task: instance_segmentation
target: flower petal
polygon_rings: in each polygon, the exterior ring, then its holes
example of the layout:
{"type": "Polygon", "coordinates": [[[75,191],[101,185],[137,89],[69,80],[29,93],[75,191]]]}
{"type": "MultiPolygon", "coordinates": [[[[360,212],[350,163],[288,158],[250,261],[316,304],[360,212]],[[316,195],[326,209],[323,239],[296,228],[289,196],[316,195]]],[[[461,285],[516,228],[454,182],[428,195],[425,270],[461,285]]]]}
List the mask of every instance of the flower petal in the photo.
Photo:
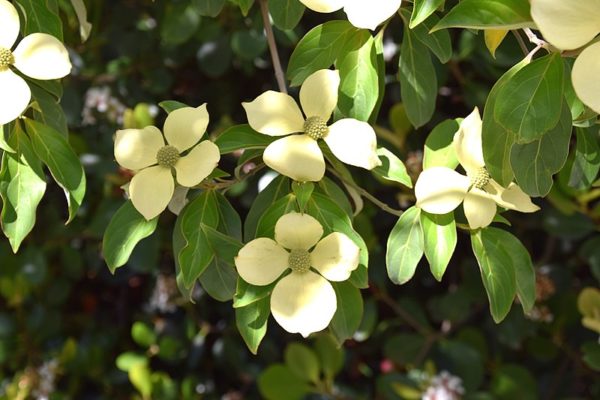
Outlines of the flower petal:
{"type": "Polygon", "coordinates": [[[304,118],[300,109],[294,99],[288,95],[283,93],[272,91],[268,91],[258,96],[253,102],[246,102],[242,103],[247,115],[248,122],[253,129],[261,133],[271,136],[280,136],[303,131],[304,122],[304,118]]]}
{"type": "Polygon", "coordinates": [[[0,47],[3,47],[7,49],[11,49],[17,38],[19,33],[20,23],[18,14],[16,9],[8,0],[0,0],[0,47]]]}
{"type": "Polygon", "coordinates": [[[313,217],[307,214],[303,214],[291,212],[279,218],[275,226],[275,240],[284,247],[291,250],[308,250],[314,246],[323,235],[323,229],[320,223],[313,217]]]}
{"type": "Polygon", "coordinates": [[[252,285],[263,286],[271,283],[281,276],[288,266],[289,253],[282,247],[273,240],[268,238],[258,238],[249,242],[241,248],[238,255],[234,258],[236,267],[241,278],[252,285]]]}
{"type": "Polygon", "coordinates": [[[174,180],[170,170],[161,166],[154,166],[142,170],[135,174],[129,186],[129,193],[134,206],[147,220],[151,220],[160,214],[168,205],[174,193],[174,180]]]}
{"type": "Polygon", "coordinates": [[[340,120],[329,126],[329,133],[323,138],[335,156],[341,161],[347,164],[364,168],[370,170],[382,164],[376,153],[376,148],[377,144],[375,131],[368,123],[349,118],[340,120]]]}
{"type": "Polygon", "coordinates": [[[330,13],[338,10],[342,8],[346,0],[300,0],[306,7],[314,11],[322,13],[330,13]]]}
{"type": "Polygon", "coordinates": [[[482,121],[477,106],[472,113],[462,121],[458,131],[454,134],[453,144],[455,148],[457,157],[459,161],[469,176],[476,175],[480,172],[478,171],[485,166],[482,148],[482,121]]]}
{"type": "Polygon", "coordinates": [[[68,52],[63,43],[53,36],[43,33],[34,33],[23,38],[13,53],[15,60],[14,66],[25,75],[35,79],[45,80],[62,78],[70,73],[72,67],[69,58],[68,52]]]}
{"type": "Polygon", "coordinates": [[[355,27],[374,30],[379,25],[395,14],[401,6],[401,0],[347,0],[344,9],[348,17],[348,19],[355,27]]]}
{"type": "Polygon", "coordinates": [[[25,80],[8,69],[0,72],[0,94],[0,125],[6,124],[18,118],[26,109],[31,98],[31,91],[25,80]]]}
{"type": "Polygon", "coordinates": [[[578,97],[588,106],[596,112],[600,114],[600,81],[598,78],[600,75],[600,43],[596,43],[586,48],[577,58],[574,64],[572,72],[572,80],[573,86],[578,97]]]}
{"type": "Polygon", "coordinates": [[[180,159],[175,165],[177,182],[183,186],[190,187],[197,185],[208,176],[209,176],[216,167],[220,159],[220,152],[218,146],[206,139],[196,146],[185,156],[180,159]]]}
{"type": "Polygon", "coordinates": [[[531,0],[531,16],[546,40],[556,47],[562,50],[575,49],[584,45],[592,40],[600,31],[600,0],[579,0],[575,1],[553,0],[531,0]]]}
{"type": "Polygon", "coordinates": [[[196,108],[190,107],[181,108],[171,112],[167,117],[164,124],[164,133],[168,144],[174,146],[181,152],[190,148],[200,141],[206,131],[209,121],[206,103],[196,108]]]}
{"type": "Polygon", "coordinates": [[[277,323],[290,333],[299,333],[308,338],[311,333],[321,331],[327,327],[334,315],[337,308],[337,301],[334,289],[328,281],[316,273],[310,271],[305,273],[291,273],[279,281],[274,287],[271,298],[271,311],[277,323]]]}
{"type": "Polygon", "coordinates": [[[455,209],[463,200],[470,186],[470,182],[469,178],[451,169],[444,167],[433,167],[423,171],[419,176],[415,185],[415,194],[417,201],[416,205],[427,212],[434,214],[445,214],[455,209]]]}
{"type": "Polygon", "coordinates": [[[495,181],[491,180],[485,188],[485,191],[489,193],[495,202],[501,207],[522,212],[526,212],[528,213],[538,211],[540,208],[532,202],[530,197],[515,183],[510,183],[506,189],[495,181]]]}
{"type": "Polygon", "coordinates": [[[323,178],[325,171],[325,162],[321,151],[316,141],[306,135],[303,134],[299,135],[293,135],[279,139],[269,145],[265,150],[263,154],[263,159],[266,165],[283,175],[287,176],[299,182],[312,181],[314,182],[319,181],[323,178]]]}
{"type": "Polygon", "coordinates": [[[300,91],[300,101],[303,111],[307,118],[316,116],[321,117],[325,123],[330,119],[333,112],[337,104],[338,98],[338,89],[340,82],[340,78],[339,71],[335,70],[324,69],[317,71],[309,76],[302,85],[300,91]]]}
{"type": "Polygon", "coordinates": [[[322,239],[311,253],[311,262],[313,267],[327,279],[331,281],[344,281],[348,279],[352,273],[359,265],[360,251],[359,247],[346,235],[338,232],[334,232],[322,239]]]}
{"type": "Polygon", "coordinates": [[[132,170],[138,170],[157,163],[156,154],[165,144],[163,137],[159,129],[153,126],[149,126],[142,129],[133,129],[117,130],[115,138],[114,153],[116,161],[123,167],[132,170]]]}
{"type": "Polygon", "coordinates": [[[493,220],[497,209],[495,201],[487,193],[480,189],[474,188],[465,195],[463,206],[465,215],[471,229],[476,229],[488,226],[493,220]]]}

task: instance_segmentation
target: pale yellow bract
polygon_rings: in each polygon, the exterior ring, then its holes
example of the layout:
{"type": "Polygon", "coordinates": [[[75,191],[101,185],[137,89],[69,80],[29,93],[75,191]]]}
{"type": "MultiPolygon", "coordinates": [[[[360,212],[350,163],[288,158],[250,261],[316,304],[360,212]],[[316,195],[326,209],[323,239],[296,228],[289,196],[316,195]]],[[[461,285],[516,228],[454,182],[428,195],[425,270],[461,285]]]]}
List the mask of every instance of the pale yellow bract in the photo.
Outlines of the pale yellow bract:
{"type": "Polygon", "coordinates": [[[469,116],[464,119],[454,137],[453,145],[460,163],[466,172],[467,177],[449,168],[438,166],[425,169],[420,175],[415,185],[416,205],[427,212],[434,214],[445,214],[451,212],[462,203],[466,217],[471,228],[476,229],[488,226],[492,221],[496,213],[497,205],[509,209],[525,212],[535,212],[540,208],[532,203],[530,198],[513,182],[506,189],[492,179],[486,170],[482,150],[482,137],[481,133],[482,123],[478,109],[476,108],[469,116]]]}
{"type": "Polygon", "coordinates": [[[305,337],[326,328],[332,319],[337,308],[336,295],[330,281],[338,282],[347,280],[359,264],[360,249],[347,235],[337,232],[332,233],[322,239],[323,229],[320,223],[310,215],[293,212],[281,216],[275,226],[275,240],[268,238],[258,238],[247,243],[238,253],[235,262],[240,277],[252,285],[261,286],[269,285],[277,280],[271,295],[271,311],[277,323],[290,333],[299,333],[305,337]],[[287,270],[291,270],[288,274],[279,279],[287,270]]]}
{"type": "Polygon", "coordinates": [[[297,181],[321,181],[325,172],[325,161],[317,140],[322,138],[336,157],[345,164],[371,169],[382,164],[376,153],[376,136],[374,130],[368,123],[349,118],[341,119],[329,126],[327,124],[337,104],[340,79],[338,71],[324,69],[314,73],[307,78],[300,89],[300,100],[306,119],[293,97],[280,92],[268,91],[257,97],[254,101],[243,103],[250,126],[260,133],[271,136],[286,136],[270,144],[264,151],[263,158],[265,164],[276,171],[297,181]]]}
{"type": "Polygon", "coordinates": [[[217,146],[209,140],[201,141],[209,122],[209,116],[205,104],[196,108],[184,107],[171,112],[166,119],[164,126],[164,136],[157,127],[151,126],[141,129],[130,129],[120,130],[116,132],[114,152],[116,161],[124,168],[135,171],[128,190],[132,202],[135,208],[148,220],[157,216],[166,208],[174,194],[175,182],[172,170],[175,170],[177,183],[184,187],[193,187],[210,175],[220,160],[220,152],[217,146]]]}
{"type": "Polygon", "coordinates": [[[13,121],[25,111],[31,99],[31,91],[26,81],[12,71],[11,67],[15,68],[25,75],[32,78],[42,80],[59,79],[69,74],[71,70],[71,64],[69,60],[68,52],[63,44],[53,36],[43,33],[33,33],[23,38],[14,51],[11,50],[15,43],[19,34],[20,24],[18,13],[14,6],[6,0],[0,0],[0,125],[13,121]]]}
{"type": "Polygon", "coordinates": [[[401,0],[300,0],[305,6],[314,11],[324,13],[330,13],[339,10],[343,8],[350,22],[355,26],[361,28],[374,30],[379,25],[395,14],[401,6],[401,0]]]}
{"type": "MultiPolygon", "coordinates": [[[[572,50],[588,45],[600,32],[600,0],[579,0],[575,1],[555,0],[531,0],[531,13],[534,21],[546,40],[555,47],[561,50],[572,50]]],[[[594,43],[585,48],[578,56],[573,67],[572,74],[573,86],[579,98],[588,106],[596,112],[600,114],[600,43],[594,43]]]]}

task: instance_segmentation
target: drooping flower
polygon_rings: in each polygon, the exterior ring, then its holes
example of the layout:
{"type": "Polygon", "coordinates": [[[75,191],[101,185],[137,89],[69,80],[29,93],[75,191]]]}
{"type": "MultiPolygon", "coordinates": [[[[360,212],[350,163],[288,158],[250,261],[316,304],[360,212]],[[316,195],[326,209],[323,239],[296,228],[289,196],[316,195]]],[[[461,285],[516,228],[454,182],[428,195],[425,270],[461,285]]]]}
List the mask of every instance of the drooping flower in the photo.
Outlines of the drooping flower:
{"type": "Polygon", "coordinates": [[[135,171],[129,187],[129,194],[134,207],[148,220],[157,216],[167,207],[173,195],[175,187],[175,179],[180,186],[192,187],[200,183],[213,171],[220,159],[219,148],[209,140],[201,141],[209,122],[209,116],[205,104],[196,108],[186,107],[175,110],[168,115],[164,125],[164,136],[157,127],[151,126],[141,129],[126,129],[117,131],[114,152],[116,160],[122,167],[135,171]],[[176,178],[172,175],[174,170],[176,178]]]}
{"type": "Polygon", "coordinates": [[[58,79],[70,74],[71,68],[68,53],[64,45],[57,39],[49,34],[41,33],[35,33],[28,35],[22,39],[14,51],[11,50],[17,39],[20,27],[19,16],[14,6],[6,0],[0,0],[0,125],[6,124],[17,118],[26,110],[31,98],[31,91],[25,80],[10,69],[15,68],[25,75],[32,78],[42,80],[58,79]]]}
{"type": "MultiPolygon", "coordinates": [[[[579,0],[575,1],[553,0],[531,0],[531,14],[534,21],[546,40],[555,47],[561,50],[573,50],[584,46],[591,42],[600,32],[600,0],[579,0]]],[[[600,56],[600,43],[594,43],[585,48],[578,56],[573,67],[572,74],[573,86],[579,98],[588,106],[596,112],[600,113],[600,56]]]]}
{"type": "Polygon", "coordinates": [[[276,321],[289,333],[299,333],[306,337],[327,327],[334,315],[337,308],[337,301],[334,289],[329,281],[345,281],[359,265],[359,247],[343,233],[334,232],[321,239],[323,232],[321,224],[310,215],[292,212],[284,215],[277,222],[275,228],[275,240],[268,238],[258,238],[251,241],[242,248],[234,260],[239,274],[246,282],[258,286],[268,285],[278,280],[274,287],[270,301],[271,311],[276,321]],[[289,274],[279,279],[289,269],[289,274]]]}
{"type": "Polygon", "coordinates": [[[324,69],[314,73],[306,79],[300,90],[300,100],[306,119],[292,96],[282,93],[268,90],[251,102],[243,103],[250,126],[260,133],[271,136],[287,136],[272,143],[264,150],[263,159],[266,165],[280,173],[297,181],[318,181],[323,178],[325,171],[325,161],[317,140],[323,138],[335,156],[344,163],[364,168],[371,169],[381,164],[376,152],[376,136],[374,130],[368,123],[349,118],[341,119],[329,126],[327,124],[337,104],[340,79],[338,71],[324,69]]]}
{"type": "Polygon", "coordinates": [[[348,19],[355,27],[374,30],[379,25],[392,16],[397,12],[401,4],[401,0],[307,0],[300,0],[305,6],[314,11],[325,13],[329,13],[334,12],[343,8],[348,17],[348,19]]]}
{"type": "Polygon", "coordinates": [[[509,209],[525,212],[535,212],[540,208],[532,203],[528,195],[523,192],[519,186],[514,183],[505,188],[491,178],[485,167],[483,156],[481,133],[482,122],[477,107],[469,116],[464,119],[454,137],[453,145],[460,163],[466,172],[467,176],[461,174],[450,168],[437,166],[426,169],[420,174],[415,186],[415,195],[417,199],[417,206],[432,214],[445,214],[451,212],[462,203],[469,226],[473,229],[485,227],[491,223],[496,213],[497,205],[509,209]]]}

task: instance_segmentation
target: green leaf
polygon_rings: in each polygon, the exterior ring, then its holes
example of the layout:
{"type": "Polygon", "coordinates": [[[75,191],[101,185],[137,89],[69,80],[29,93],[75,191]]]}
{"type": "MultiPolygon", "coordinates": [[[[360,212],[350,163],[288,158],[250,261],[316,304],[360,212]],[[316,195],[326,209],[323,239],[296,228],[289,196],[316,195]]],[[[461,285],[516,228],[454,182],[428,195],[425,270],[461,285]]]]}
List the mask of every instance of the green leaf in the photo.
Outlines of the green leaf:
{"type": "Polygon", "coordinates": [[[296,376],[289,367],[280,364],[276,364],[268,367],[258,378],[258,386],[262,395],[267,400],[301,400],[309,393],[310,389],[309,385],[296,376]]]}
{"type": "Polygon", "coordinates": [[[436,30],[447,28],[495,29],[516,29],[530,27],[534,27],[530,14],[530,6],[528,0],[462,0],[444,16],[444,18],[433,28],[436,30]]]}
{"type": "Polygon", "coordinates": [[[339,343],[343,343],[347,339],[351,338],[359,327],[363,316],[363,300],[359,289],[347,281],[345,282],[331,282],[335,291],[337,300],[337,308],[330,325],[332,331],[339,343]]]}
{"type": "Polygon", "coordinates": [[[436,72],[428,49],[407,26],[405,26],[403,42],[402,43],[400,53],[399,69],[401,89],[401,95],[407,115],[413,126],[418,127],[422,126],[430,120],[434,112],[438,88],[436,72]]]}
{"type": "Polygon", "coordinates": [[[512,261],[511,255],[506,251],[504,247],[498,245],[497,238],[493,231],[489,233],[492,228],[488,228],[471,233],[471,240],[473,252],[477,259],[480,269],[483,283],[487,293],[490,304],[490,311],[495,322],[498,323],[503,320],[510,310],[517,290],[516,285],[515,268],[512,261]]]}
{"type": "Polygon", "coordinates": [[[511,165],[514,172],[516,181],[523,191],[531,196],[544,196],[549,193],[553,183],[552,176],[562,169],[568,156],[569,146],[572,130],[572,123],[570,111],[565,101],[560,119],[556,126],[539,139],[527,144],[514,144],[511,150],[510,159],[511,165]]]}
{"type": "Polygon", "coordinates": [[[234,32],[231,37],[231,48],[236,55],[242,59],[249,61],[252,61],[263,54],[267,48],[267,40],[262,30],[252,29],[246,29],[234,32]]]}
{"type": "Polygon", "coordinates": [[[379,77],[377,69],[377,56],[374,39],[368,31],[362,30],[348,38],[345,48],[341,53],[336,64],[340,74],[340,80],[338,106],[339,110],[347,117],[363,121],[368,121],[377,103],[379,96],[379,77]]]}
{"type": "Polygon", "coordinates": [[[270,206],[260,218],[257,225],[256,233],[256,237],[274,237],[274,227],[281,216],[292,211],[297,211],[297,204],[295,196],[292,194],[288,194],[278,200],[270,206]]]}
{"type": "Polygon", "coordinates": [[[262,299],[251,303],[244,307],[237,308],[235,309],[236,321],[236,325],[249,350],[254,354],[257,354],[258,348],[267,331],[267,323],[270,312],[270,297],[266,297],[262,299]]]}
{"type": "Polygon", "coordinates": [[[299,378],[304,381],[317,382],[319,381],[320,367],[318,358],[314,351],[305,345],[298,343],[291,343],[285,348],[284,359],[287,367],[299,378]]]}
{"type": "Polygon", "coordinates": [[[431,271],[436,280],[441,281],[447,267],[454,252],[457,241],[456,225],[453,213],[443,214],[430,214],[422,211],[420,220],[424,236],[424,253],[430,265],[431,271]]]}
{"type": "Polygon", "coordinates": [[[328,334],[320,334],[317,338],[314,344],[315,350],[325,377],[327,381],[332,382],[334,377],[343,368],[344,362],[344,354],[342,348],[339,347],[333,337],[328,334]]]}
{"type": "Polygon", "coordinates": [[[200,16],[196,8],[191,3],[177,3],[169,2],[163,12],[163,17],[159,24],[160,30],[160,37],[165,45],[170,46],[175,46],[180,45],[190,40],[200,25],[200,16]]]}
{"type": "Polygon", "coordinates": [[[62,23],[58,14],[58,5],[56,0],[15,0],[16,5],[20,6],[25,16],[24,25],[22,29],[23,36],[33,33],[46,33],[51,35],[62,41],[63,37],[62,23]]]}
{"type": "Polygon", "coordinates": [[[410,29],[413,29],[424,21],[446,2],[443,0],[415,0],[414,5],[410,19],[410,29]]]}
{"type": "Polygon", "coordinates": [[[589,189],[596,178],[600,169],[600,151],[599,132],[597,127],[592,128],[576,128],[576,136],[577,140],[575,156],[570,175],[569,182],[569,186],[582,190],[589,189]]]}
{"type": "Polygon", "coordinates": [[[397,182],[402,184],[409,188],[413,187],[412,181],[403,162],[399,158],[386,148],[382,147],[377,149],[377,154],[382,164],[371,170],[373,174],[387,180],[397,182]]]}
{"type": "Polygon", "coordinates": [[[231,300],[235,294],[238,275],[235,268],[230,264],[226,262],[215,256],[199,278],[199,282],[206,292],[213,298],[219,301],[224,302],[231,300]]]}
{"type": "Polygon", "coordinates": [[[537,388],[538,386],[536,380],[528,369],[520,365],[512,364],[505,364],[500,366],[494,373],[491,384],[490,391],[493,395],[495,399],[502,400],[509,400],[517,398],[524,400],[534,400],[540,398],[537,388]]]}
{"type": "Polygon", "coordinates": [[[421,210],[416,207],[411,207],[403,213],[389,235],[387,245],[386,264],[388,275],[394,284],[403,284],[409,281],[413,276],[424,251],[424,236],[422,227],[420,221],[420,216],[421,210]]]}
{"type": "Polygon", "coordinates": [[[34,153],[30,142],[26,135],[17,127],[8,139],[8,145],[16,151],[14,153],[4,152],[2,156],[2,165],[0,169],[0,194],[3,204],[1,214],[2,230],[9,240],[12,250],[16,253],[24,239],[34,227],[36,219],[36,210],[46,190],[45,176],[40,161],[34,153]]]}
{"type": "Polygon", "coordinates": [[[219,15],[223,8],[225,4],[225,0],[193,0],[192,3],[196,8],[198,12],[201,16],[215,17],[219,15]]]}
{"type": "MultiPolygon", "coordinates": [[[[450,35],[447,30],[439,30],[432,32],[431,31],[435,25],[439,22],[439,18],[435,15],[432,15],[415,28],[411,28],[416,38],[428,47],[436,56],[441,63],[446,63],[452,58],[452,47],[450,35]]],[[[408,18],[408,11],[401,8],[401,13],[405,15],[405,18],[408,18]]]]}
{"type": "Polygon", "coordinates": [[[291,86],[298,86],[309,76],[318,70],[330,67],[337,59],[347,40],[358,32],[359,30],[346,21],[338,20],[327,22],[314,28],[305,35],[297,44],[290,58],[287,70],[287,76],[291,81],[291,86]]]}
{"type": "Polygon", "coordinates": [[[168,113],[170,113],[178,109],[183,108],[190,107],[186,104],[178,101],[172,100],[166,100],[158,103],[159,106],[168,113]]]}
{"type": "Polygon", "coordinates": [[[454,135],[459,129],[459,123],[455,120],[445,120],[434,128],[426,139],[423,157],[423,169],[430,168],[436,166],[443,166],[454,170],[459,164],[453,142],[454,135]]]}
{"type": "Polygon", "coordinates": [[[313,182],[302,182],[292,181],[292,190],[295,196],[296,196],[296,200],[298,204],[299,209],[302,213],[305,209],[307,204],[311,197],[315,187],[313,182]]]}
{"type": "Polygon", "coordinates": [[[71,0],[71,2],[79,23],[79,29],[80,35],[82,42],[87,41],[92,29],[92,24],[88,21],[87,14],[87,10],[85,4],[83,0],[71,0]]]}
{"type": "Polygon", "coordinates": [[[592,370],[600,372],[600,343],[590,341],[583,344],[582,349],[583,356],[582,359],[592,370]]]}
{"type": "Polygon", "coordinates": [[[15,124],[13,123],[7,123],[9,124],[0,125],[0,150],[2,150],[6,152],[15,153],[16,151],[8,142],[8,138],[11,133],[15,128],[15,124]]]}
{"type": "Polygon", "coordinates": [[[126,372],[130,370],[134,365],[139,364],[147,364],[147,358],[143,355],[137,353],[131,352],[126,352],[119,355],[116,360],[116,365],[119,370],[126,372]]]}
{"type": "Polygon", "coordinates": [[[64,136],[68,136],[68,128],[65,114],[56,97],[55,97],[50,93],[38,86],[34,84],[29,86],[30,87],[33,99],[35,99],[35,103],[33,107],[35,120],[43,123],[51,127],[64,136]]]}
{"type": "MultiPolygon", "coordinates": [[[[235,209],[223,194],[216,192],[215,193],[219,218],[218,233],[226,237],[223,240],[230,242],[225,246],[221,247],[222,243],[214,246],[218,256],[227,258],[227,262],[233,263],[233,257],[237,254],[232,254],[231,251],[235,251],[237,253],[236,249],[231,250],[231,246],[242,246],[241,241],[242,234],[241,219],[239,215],[235,209]],[[220,250],[230,250],[229,254],[220,250]]],[[[206,225],[202,227],[206,231],[213,231],[206,225]]]]}
{"type": "Polygon", "coordinates": [[[243,16],[247,16],[249,11],[254,3],[255,0],[229,0],[231,1],[239,6],[243,16]]]}
{"type": "Polygon", "coordinates": [[[269,12],[273,20],[273,24],[278,28],[282,30],[289,30],[295,28],[301,20],[305,10],[305,6],[300,2],[296,0],[271,0],[268,2],[269,12]]]}
{"type": "Polygon", "coordinates": [[[153,328],[149,326],[145,323],[140,321],[136,321],[131,328],[131,336],[134,341],[139,345],[148,349],[152,344],[156,343],[157,336],[153,328]]]}
{"type": "Polygon", "coordinates": [[[257,237],[257,231],[258,223],[265,212],[275,202],[290,192],[290,180],[283,176],[279,176],[269,183],[267,187],[257,195],[246,217],[244,224],[244,241],[247,242],[257,237]]]}
{"type": "Polygon", "coordinates": [[[68,223],[73,219],[82,203],[86,189],[86,179],[83,168],[78,157],[64,136],[52,128],[39,122],[27,118],[26,123],[26,128],[27,132],[31,138],[34,151],[48,167],[54,179],[60,187],[64,190],[68,205],[69,215],[68,223]]]}
{"type": "Polygon", "coordinates": [[[528,143],[538,139],[557,124],[560,117],[563,103],[563,92],[564,66],[560,53],[553,53],[535,60],[518,71],[503,85],[497,95],[494,110],[494,117],[498,123],[515,134],[517,143],[528,143]]]}
{"type": "Polygon", "coordinates": [[[152,377],[151,372],[147,363],[137,363],[130,368],[128,372],[129,379],[138,392],[145,398],[149,398],[152,394],[152,377]]]}
{"type": "Polygon", "coordinates": [[[151,235],[157,227],[158,217],[148,221],[136,210],[131,201],[126,201],[117,211],[112,217],[104,234],[102,246],[102,253],[111,273],[114,273],[116,269],[124,265],[128,260],[137,244],[143,239],[151,235]]]}
{"type": "Polygon", "coordinates": [[[272,284],[264,286],[257,286],[249,284],[241,278],[238,278],[237,283],[236,291],[234,295],[233,302],[233,308],[239,308],[244,307],[252,303],[260,300],[270,295],[274,287],[276,282],[273,282],[272,284]]]}
{"type": "Polygon", "coordinates": [[[236,125],[225,130],[215,139],[215,143],[219,148],[221,153],[224,154],[230,153],[242,149],[264,149],[277,138],[269,136],[255,131],[248,125],[236,125]]]}

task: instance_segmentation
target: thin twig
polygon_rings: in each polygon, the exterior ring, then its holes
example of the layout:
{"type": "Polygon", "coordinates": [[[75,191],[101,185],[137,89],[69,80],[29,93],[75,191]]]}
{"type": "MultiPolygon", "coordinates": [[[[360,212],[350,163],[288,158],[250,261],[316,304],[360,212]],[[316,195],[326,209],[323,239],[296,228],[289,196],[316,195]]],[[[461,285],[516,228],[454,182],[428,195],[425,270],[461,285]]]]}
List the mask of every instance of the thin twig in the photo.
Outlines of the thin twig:
{"type": "Polygon", "coordinates": [[[268,44],[272,60],[274,70],[280,93],[281,92],[287,94],[287,90],[284,73],[282,67],[274,35],[269,16],[268,5],[268,0],[259,0],[260,8],[268,44]]]}
{"type": "Polygon", "coordinates": [[[376,289],[374,296],[377,300],[378,299],[388,306],[409,325],[416,331],[428,338],[432,333],[430,329],[422,324],[417,320],[407,311],[390,297],[386,292],[376,289]]]}
{"type": "Polygon", "coordinates": [[[522,37],[519,31],[517,30],[512,30],[511,32],[515,37],[521,49],[525,56],[526,56],[529,54],[529,50],[522,37]]]}

